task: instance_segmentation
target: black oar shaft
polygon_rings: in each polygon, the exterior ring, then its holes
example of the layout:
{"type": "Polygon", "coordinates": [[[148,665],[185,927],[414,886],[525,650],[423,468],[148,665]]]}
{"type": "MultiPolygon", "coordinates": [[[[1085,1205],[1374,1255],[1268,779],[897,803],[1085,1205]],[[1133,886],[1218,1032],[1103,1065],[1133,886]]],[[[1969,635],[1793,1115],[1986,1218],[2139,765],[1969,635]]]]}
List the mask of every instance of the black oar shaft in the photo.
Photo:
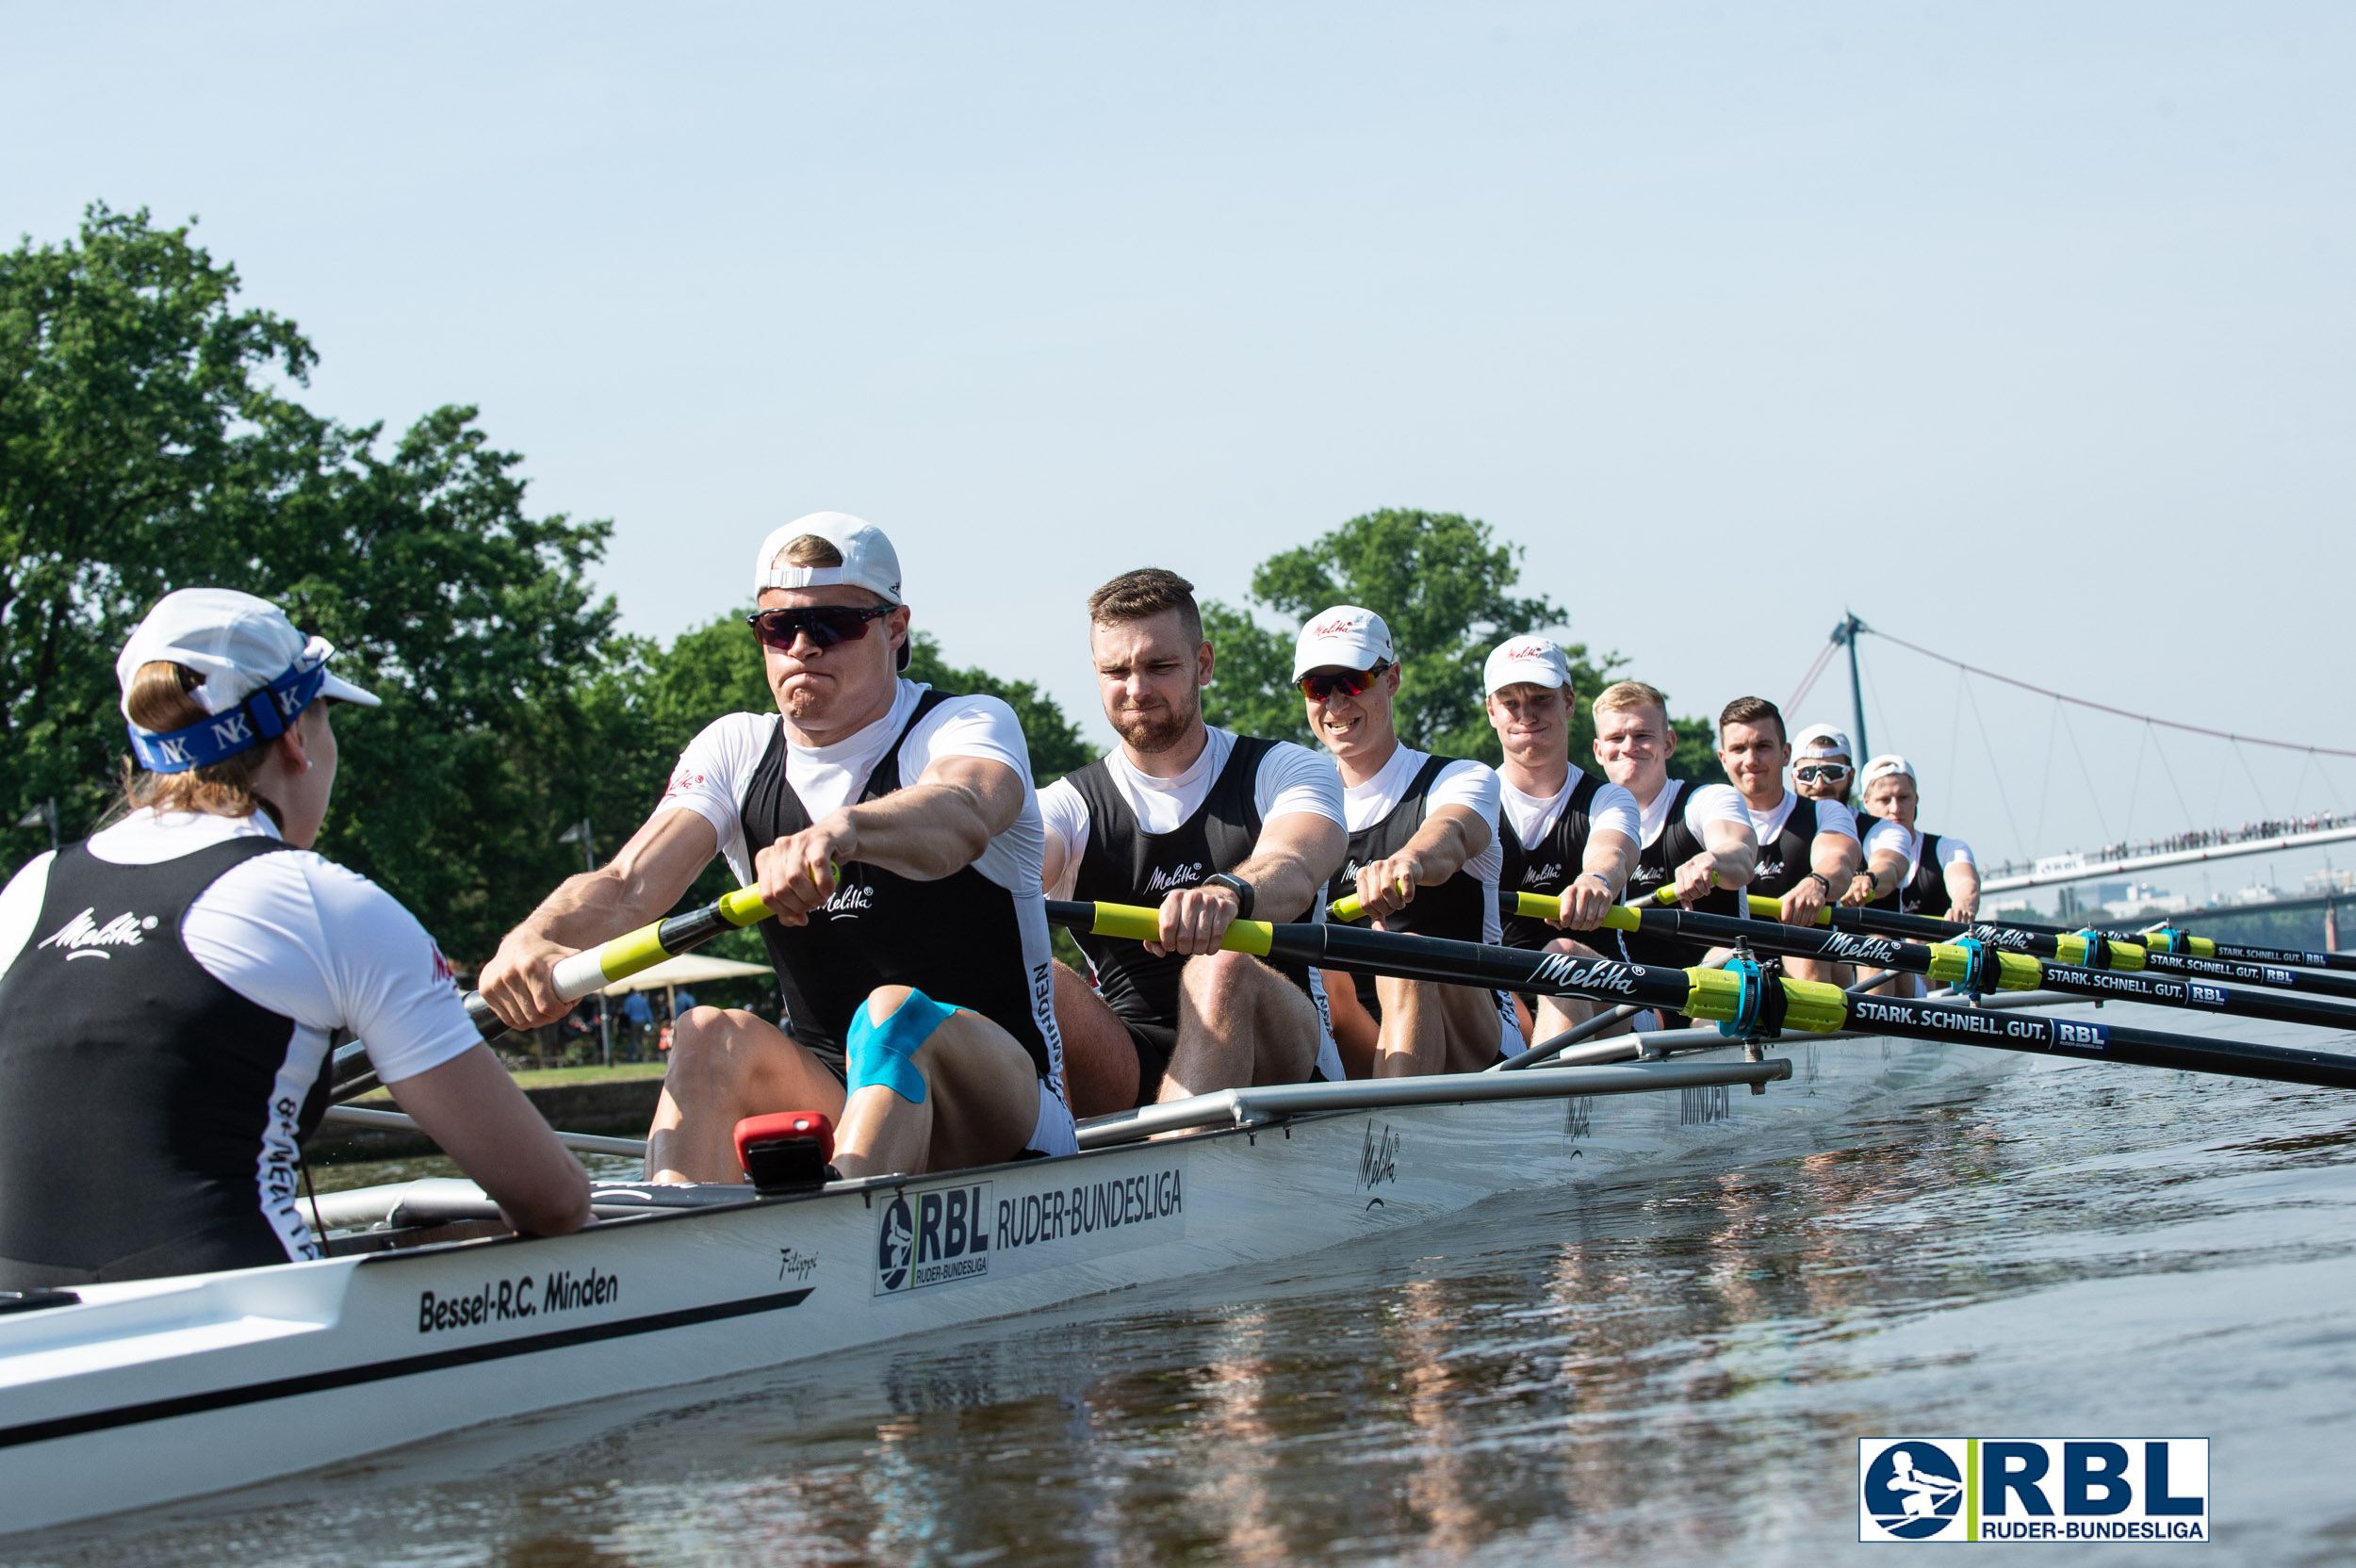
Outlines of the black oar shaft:
{"type": "Polygon", "coordinates": [[[1956,1041],[2007,1050],[2338,1088],[2356,1088],[2356,1058],[2332,1053],[2237,1042],[2212,1041],[2186,1036],[2019,1013],[1988,1011],[1953,1004],[1864,996],[1852,999],[1851,1015],[1856,1027],[1900,1037],[1956,1041]]]}

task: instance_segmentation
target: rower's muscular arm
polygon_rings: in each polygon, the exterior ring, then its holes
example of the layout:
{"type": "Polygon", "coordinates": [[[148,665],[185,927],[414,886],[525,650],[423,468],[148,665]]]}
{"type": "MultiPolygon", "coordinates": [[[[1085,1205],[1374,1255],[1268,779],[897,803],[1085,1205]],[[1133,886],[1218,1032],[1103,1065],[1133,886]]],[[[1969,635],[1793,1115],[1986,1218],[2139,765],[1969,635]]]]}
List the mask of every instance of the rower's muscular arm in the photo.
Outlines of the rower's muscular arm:
{"type": "Polygon", "coordinates": [[[480,976],[482,992],[503,1022],[517,1030],[539,1027],[563,1018],[572,1005],[558,996],[550,971],[559,959],[663,917],[677,904],[718,848],[716,829],[695,810],[659,809],[603,868],[567,878],[522,923],[509,933],[480,976]]]}
{"type": "Polygon", "coordinates": [[[1415,889],[1443,883],[1487,848],[1493,835],[1479,813],[1467,806],[1449,803],[1433,810],[1399,854],[1360,868],[1357,878],[1357,895],[1366,915],[1379,917],[1405,906],[1415,897],[1415,889]]]}
{"type": "Polygon", "coordinates": [[[802,831],[757,852],[755,888],[784,925],[799,925],[836,890],[835,867],[857,859],[919,881],[940,880],[979,859],[992,838],[1012,825],[1021,814],[1025,794],[1023,778],[1004,763],[974,756],[954,755],[936,760],[914,784],[877,798],[839,808],[802,831]]]}
{"type": "Polygon", "coordinates": [[[1967,923],[1977,920],[1977,906],[1981,891],[1980,879],[1975,866],[1970,862],[1958,860],[1946,867],[1942,877],[1949,895],[1951,906],[1947,919],[1967,923]]]}
{"type": "Polygon", "coordinates": [[[1781,899],[1783,923],[1806,926],[1815,925],[1819,910],[1833,901],[1835,894],[1849,890],[1863,859],[1859,841],[1849,835],[1829,831],[1817,833],[1811,843],[1810,863],[1812,875],[1805,877],[1781,899]]]}
{"type": "Polygon", "coordinates": [[[1886,846],[1873,851],[1864,869],[1854,877],[1840,900],[1843,905],[1861,906],[1895,892],[1906,876],[1906,856],[1886,846]]]}
{"type": "Polygon", "coordinates": [[[1595,928],[1612,906],[1617,903],[1640,858],[1640,846],[1628,835],[1609,829],[1592,832],[1583,854],[1581,873],[1562,893],[1558,915],[1549,923],[1562,929],[1587,930],[1595,928]]]}
{"type": "MultiPolygon", "coordinates": [[[[1288,923],[1305,917],[1346,855],[1348,836],[1340,824],[1313,812],[1288,812],[1266,821],[1252,855],[1231,870],[1233,874],[1252,886],[1254,897],[1252,920],[1288,923]]],[[[1228,928],[1239,916],[1240,899],[1233,890],[1220,886],[1203,886],[1171,891],[1160,906],[1162,940],[1145,944],[1151,952],[1192,955],[1217,952],[1228,928]]]]}
{"type": "Polygon", "coordinates": [[[1702,835],[1706,849],[1677,867],[1675,885],[1679,902],[1688,906],[1716,888],[1739,888],[1748,885],[1756,872],[1758,850],[1755,833],[1746,821],[1712,820],[1704,825],[1702,835]]]}

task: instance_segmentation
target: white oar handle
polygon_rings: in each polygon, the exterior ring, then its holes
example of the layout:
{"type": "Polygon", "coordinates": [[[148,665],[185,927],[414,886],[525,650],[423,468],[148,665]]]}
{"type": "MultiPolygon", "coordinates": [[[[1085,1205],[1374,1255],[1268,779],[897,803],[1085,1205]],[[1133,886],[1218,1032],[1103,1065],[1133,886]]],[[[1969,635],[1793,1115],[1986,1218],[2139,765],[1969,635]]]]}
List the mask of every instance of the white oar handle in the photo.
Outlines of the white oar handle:
{"type": "Polygon", "coordinates": [[[559,996],[567,1002],[575,1001],[602,989],[611,981],[602,965],[604,948],[600,947],[574,954],[552,966],[551,977],[559,996]]]}

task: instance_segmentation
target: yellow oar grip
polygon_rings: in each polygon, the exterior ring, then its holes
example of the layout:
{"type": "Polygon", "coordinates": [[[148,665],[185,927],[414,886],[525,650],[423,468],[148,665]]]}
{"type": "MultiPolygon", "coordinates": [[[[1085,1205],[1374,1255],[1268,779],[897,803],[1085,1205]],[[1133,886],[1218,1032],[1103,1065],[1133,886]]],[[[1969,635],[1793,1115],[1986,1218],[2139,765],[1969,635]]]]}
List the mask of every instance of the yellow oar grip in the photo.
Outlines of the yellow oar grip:
{"type": "MultiPolygon", "coordinates": [[[[1787,1003],[1783,1028],[1809,1033],[1827,1033],[1839,1030],[1846,1020],[1848,1000],[1840,988],[1814,982],[1782,979],[1787,1003]]],[[[1742,977],[1728,969],[1688,969],[1689,995],[1682,1013],[1691,1018],[1720,1022],[1734,1022],[1741,1007],[1742,977]]]]}
{"type": "Polygon", "coordinates": [[[769,918],[771,912],[754,889],[741,888],[728,893],[719,900],[718,906],[723,916],[732,926],[744,927],[769,918]]]}
{"type": "Polygon", "coordinates": [[[1352,923],[1363,917],[1363,906],[1355,893],[1332,902],[1328,906],[1329,918],[1343,923],[1352,923]]]}
{"type": "MultiPolygon", "coordinates": [[[[1772,919],[1780,919],[1782,907],[1780,900],[1771,896],[1752,894],[1748,896],[1748,906],[1752,914],[1772,919]]],[[[1833,906],[1828,903],[1820,908],[1814,923],[1828,926],[1832,923],[1833,906]]]]}
{"type": "MultiPolygon", "coordinates": [[[[1529,892],[1515,894],[1514,911],[1520,916],[1549,921],[1559,918],[1561,910],[1560,899],[1556,896],[1529,892]]],[[[1598,923],[1606,928],[1628,931],[1641,931],[1640,910],[1634,906],[1612,906],[1598,923]]],[[[1333,907],[1338,912],[1339,903],[1333,907]]]]}
{"type": "MultiPolygon", "coordinates": [[[[1157,941],[1161,936],[1159,909],[1105,903],[1093,904],[1090,934],[1143,941],[1157,941]]],[[[1270,953],[1274,930],[1270,923],[1238,920],[1230,925],[1221,941],[1222,949],[1263,956],[1270,953]]]]}
{"type": "Polygon", "coordinates": [[[597,966],[605,980],[610,983],[641,972],[671,956],[659,941],[659,925],[651,924],[609,941],[597,950],[597,966]]]}

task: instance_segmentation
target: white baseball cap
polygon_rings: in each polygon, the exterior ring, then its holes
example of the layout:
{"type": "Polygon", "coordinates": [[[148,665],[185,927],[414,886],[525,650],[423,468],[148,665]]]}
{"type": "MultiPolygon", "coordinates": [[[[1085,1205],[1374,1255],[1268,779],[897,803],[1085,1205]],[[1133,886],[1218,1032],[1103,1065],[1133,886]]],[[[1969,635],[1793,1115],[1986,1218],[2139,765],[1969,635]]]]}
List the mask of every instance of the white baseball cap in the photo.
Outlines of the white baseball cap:
{"type": "Polygon", "coordinates": [[[194,587],[168,594],[152,608],[118,655],[117,671],[123,717],[129,721],[128,694],[139,670],[150,662],[168,662],[187,667],[204,678],[189,694],[212,719],[172,732],[153,732],[130,724],[131,740],[141,765],[157,772],[185,771],[238,754],[280,734],[307,705],[320,696],[376,708],[381,699],[331,673],[325,665],[335,650],[324,638],[302,634],[277,606],[254,596],[228,589],[194,587]]]}
{"type": "Polygon", "coordinates": [[[1484,694],[1493,694],[1505,686],[1525,683],[1549,688],[1568,688],[1573,680],[1564,650],[1549,639],[1520,635],[1500,645],[1488,655],[1483,669],[1484,694]]]}
{"type": "Polygon", "coordinates": [[[1900,754],[1885,753],[1876,756],[1866,763],[1861,776],[1861,785],[1869,785],[1880,777],[1900,775],[1915,779],[1916,775],[1911,763],[1900,754]]]}
{"type": "Polygon", "coordinates": [[[1808,757],[1813,755],[1833,755],[1852,759],[1854,755],[1849,736],[1829,724],[1815,724],[1803,728],[1792,738],[1792,746],[1795,757],[1808,757]]]}
{"type": "Polygon", "coordinates": [[[1293,680],[1320,666],[1362,671],[1396,662],[1391,635],[1381,615],[1361,607],[1341,604],[1312,617],[1301,629],[1297,644],[1293,680]]]}
{"type": "Polygon", "coordinates": [[[805,515],[772,531],[761,544],[756,561],[756,595],[772,588],[798,588],[847,584],[870,589],[892,605],[902,604],[900,564],[892,545],[881,530],[853,515],[837,512],[821,512],[805,515]],[[843,558],[841,566],[798,566],[778,560],[786,545],[803,535],[814,535],[829,542],[843,558]]]}

